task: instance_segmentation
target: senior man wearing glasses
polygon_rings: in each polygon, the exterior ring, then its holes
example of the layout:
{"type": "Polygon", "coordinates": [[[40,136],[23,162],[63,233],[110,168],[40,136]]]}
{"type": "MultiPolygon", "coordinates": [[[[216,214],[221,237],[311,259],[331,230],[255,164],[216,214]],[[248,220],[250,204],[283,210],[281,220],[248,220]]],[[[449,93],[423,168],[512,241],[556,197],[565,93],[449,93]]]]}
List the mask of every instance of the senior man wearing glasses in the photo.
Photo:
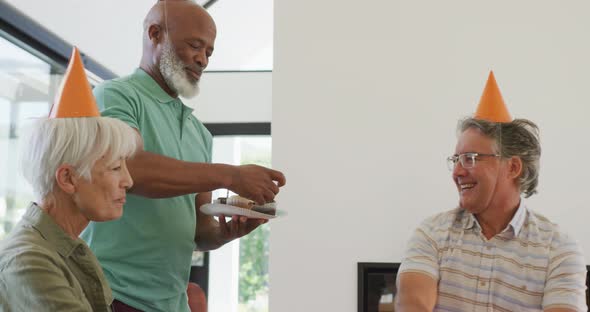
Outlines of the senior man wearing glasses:
{"type": "Polygon", "coordinates": [[[536,193],[539,172],[540,146],[537,125],[526,119],[512,119],[509,115],[492,73],[491,73],[475,116],[460,121],[458,127],[458,140],[454,155],[447,159],[459,194],[459,208],[428,218],[418,227],[410,241],[398,275],[397,311],[586,311],[585,290],[586,267],[584,257],[575,241],[549,220],[528,208],[524,199],[536,193]]]}

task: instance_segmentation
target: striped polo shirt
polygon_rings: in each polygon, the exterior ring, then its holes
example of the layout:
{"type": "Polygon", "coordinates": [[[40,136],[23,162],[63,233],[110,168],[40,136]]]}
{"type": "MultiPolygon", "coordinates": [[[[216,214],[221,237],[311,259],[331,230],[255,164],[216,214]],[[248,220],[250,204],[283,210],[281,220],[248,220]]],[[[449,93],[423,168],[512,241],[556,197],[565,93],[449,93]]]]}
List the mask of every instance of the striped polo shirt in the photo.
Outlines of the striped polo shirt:
{"type": "Polygon", "coordinates": [[[459,208],[433,216],[422,223],[411,238],[399,272],[416,272],[428,274],[436,280],[438,285],[438,295],[434,311],[540,311],[554,307],[565,307],[579,311],[586,311],[585,285],[586,273],[585,259],[577,243],[557,226],[541,215],[528,209],[521,198],[521,204],[506,229],[489,240],[483,235],[481,228],[474,215],[463,209],[459,208]]]}

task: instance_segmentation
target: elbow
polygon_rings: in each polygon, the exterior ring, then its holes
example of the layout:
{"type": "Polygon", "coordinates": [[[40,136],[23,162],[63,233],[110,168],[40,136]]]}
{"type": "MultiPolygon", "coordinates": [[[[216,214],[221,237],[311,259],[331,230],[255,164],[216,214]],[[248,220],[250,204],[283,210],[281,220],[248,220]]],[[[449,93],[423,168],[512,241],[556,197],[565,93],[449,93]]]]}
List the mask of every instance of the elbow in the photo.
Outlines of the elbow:
{"type": "Polygon", "coordinates": [[[195,250],[205,252],[215,250],[221,247],[224,244],[222,244],[218,242],[214,242],[206,241],[197,237],[195,239],[195,243],[196,245],[195,250]]]}

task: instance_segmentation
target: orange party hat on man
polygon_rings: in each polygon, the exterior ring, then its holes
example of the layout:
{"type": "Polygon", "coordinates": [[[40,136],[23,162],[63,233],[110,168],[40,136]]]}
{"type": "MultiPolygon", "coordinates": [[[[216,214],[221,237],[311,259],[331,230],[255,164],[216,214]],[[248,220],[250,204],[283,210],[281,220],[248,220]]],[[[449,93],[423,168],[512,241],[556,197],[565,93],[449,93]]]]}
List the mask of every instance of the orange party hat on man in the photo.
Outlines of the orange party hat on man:
{"type": "Polygon", "coordinates": [[[475,119],[486,120],[486,121],[503,123],[510,122],[513,120],[509,113],[501,94],[493,73],[491,70],[486,85],[481,98],[477,110],[474,116],[475,119]]]}
{"type": "Polygon", "coordinates": [[[74,47],[70,61],[59,90],[55,98],[53,105],[49,114],[49,118],[66,118],[89,117],[101,117],[89,83],[87,79],[81,57],[77,48],[74,47]]]}

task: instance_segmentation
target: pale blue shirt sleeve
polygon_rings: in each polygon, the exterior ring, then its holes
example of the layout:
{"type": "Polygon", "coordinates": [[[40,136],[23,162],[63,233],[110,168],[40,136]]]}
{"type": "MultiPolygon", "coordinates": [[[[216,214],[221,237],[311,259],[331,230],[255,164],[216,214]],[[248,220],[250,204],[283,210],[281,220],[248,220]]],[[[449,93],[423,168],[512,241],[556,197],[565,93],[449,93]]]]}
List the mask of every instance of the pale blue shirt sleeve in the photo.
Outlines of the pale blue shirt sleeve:
{"type": "Polygon", "coordinates": [[[566,234],[561,233],[557,233],[552,242],[550,249],[550,257],[549,261],[542,305],[543,309],[563,307],[573,309],[576,311],[587,311],[585,289],[586,291],[586,268],[585,259],[577,242],[566,234]]]}
{"type": "Polygon", "coordinates": [[[439,260],[438,262],[439,247],[433,234],[433,219],[428,219],[421,224],[414,232],[408,244],[398,273],[411,272],[425,273],[429,275],[437,281],[439,277],[439,260]]]}

